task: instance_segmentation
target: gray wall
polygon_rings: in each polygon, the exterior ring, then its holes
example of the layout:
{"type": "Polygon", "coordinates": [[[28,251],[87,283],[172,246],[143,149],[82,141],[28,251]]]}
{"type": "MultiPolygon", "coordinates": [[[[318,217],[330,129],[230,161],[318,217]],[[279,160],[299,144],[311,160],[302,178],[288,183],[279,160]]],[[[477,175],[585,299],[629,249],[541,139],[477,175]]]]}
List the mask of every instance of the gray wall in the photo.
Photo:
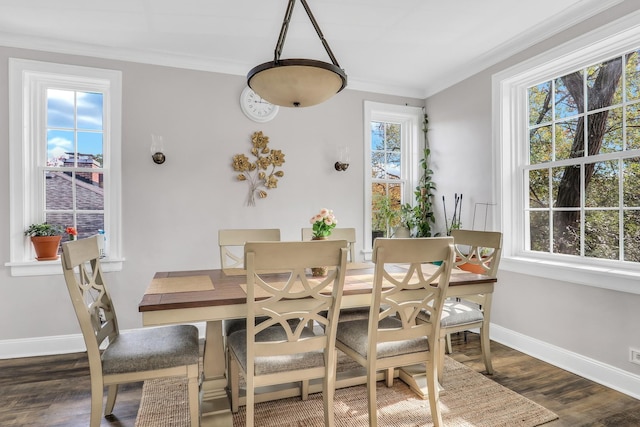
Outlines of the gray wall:
{"type": "Polygon", "coordinates": [[[309,218],[324,207],[333,209],[342,227],[357,227],[357,237],[361,241],[363,217],[363,100],[422,107],[424,100],[346,90],[324,104],[303,109],[282,108],[274,120],[264,125],[249,121],[240,110],[239,96],[246,83],[243,77],[173,68],[72,56],[0,47],[0,124],[0,201],[0,261],[0,358],[40,337],[56,338],[80,333],[62,276],[11,277],[9,268],[3,265],[9,260],[9,206],[7,60],[12,57],[123,70],[123,159],[123,253],[126,259],[122,272],[107,273],[122,329],[142,326],[137,306],[155,271],[202,269],[219,267],[217,231],[222,228],[280,228],[284,240],[300,240],[300,228],[309,226],[309,218]],[[270,138],[270,148],[280,149],[285,153],[284,176],[266,199],[256,201],[256,207],[246,207],[248,183],[236,181],[231,162],[233,155],[243,153],[250,157],[250,135],[260,129],[270,138]],[[163,166],[154,165],[150,157],[151,133],[163,135],[167,160],[163,166]],[[348,172],[337,172],[334,168],[338,145],[348,145],[352,154],[348,172]]]}
{"type": "MultiPolygon", "coordinates": [[[[540,278],[501,269],[492,311],[493,337],[517,348],[521,348],[587,376],[601,364],[609,365],[602,382],[615,376],[630,374],[626,379],[632,381],[636,397],[640,396],[640,366],[629,363],[629,347],[640,348],[640,295],[605,290],[578,284],[540,278]],[[583,363],[589,368],[576,368],[583,363]]],[[[491,81],[492,75],[638,9],[638,2],[626,2],[558,35],[428,98],[426,102],[431,124],[430,140],[432,148],[436,182],[441,193],[451,198],[454,192],[462,192],[468,201],[463,209],[463,226],[471,226],[474,202],[501,202],[495,199],[491,182],[494,157],[492,150],[492,116],[491,81]]]]}

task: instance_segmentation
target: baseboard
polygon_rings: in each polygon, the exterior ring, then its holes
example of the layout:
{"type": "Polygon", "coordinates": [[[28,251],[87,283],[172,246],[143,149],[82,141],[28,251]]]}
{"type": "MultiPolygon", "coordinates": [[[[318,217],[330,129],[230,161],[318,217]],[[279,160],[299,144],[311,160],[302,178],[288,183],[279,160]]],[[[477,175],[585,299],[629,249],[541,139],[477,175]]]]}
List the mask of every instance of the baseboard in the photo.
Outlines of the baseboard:
{"type": "MultiPolygon", "coordinates": [[[[0,359],[4,359],[63,354],[79,352],[84,352],[86,349],[83,338],[81,334],[76,334],[72,335],[68,335],[7,340],[0,340],[0,359]]],[[[199,330],[199,335],[202,340],[205,336],[205,331],[206,323],[194,323],[199,330]]]]}
{"type": "Polygon", "coordinates": [[[490,329],[490,339],[519,351],[590,380],[640,400],[640,376],[584,356],[513,331],[492,323],[490,329]]]}

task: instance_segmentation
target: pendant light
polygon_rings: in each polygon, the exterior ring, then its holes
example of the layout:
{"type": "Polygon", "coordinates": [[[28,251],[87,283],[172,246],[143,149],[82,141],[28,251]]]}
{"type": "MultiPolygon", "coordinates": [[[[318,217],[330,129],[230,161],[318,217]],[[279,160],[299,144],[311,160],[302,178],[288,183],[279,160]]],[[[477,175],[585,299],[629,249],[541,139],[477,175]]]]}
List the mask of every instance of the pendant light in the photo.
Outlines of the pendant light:
{"type": "Polygon", "coordinates": [[[273,104],[285,107],[306,107],[322,103],[345,88],[347,84],[347,77],[344,71],[340,67],[321,31],[308,5],[306,0],[300,0],[332,63],[309,59],[280,59],[281,54],[296,0],[289,0],[282,26],[275,50],[274,60],[259,65],[250,70],[247,76],[248,86],[264,99],[273,104]]]}

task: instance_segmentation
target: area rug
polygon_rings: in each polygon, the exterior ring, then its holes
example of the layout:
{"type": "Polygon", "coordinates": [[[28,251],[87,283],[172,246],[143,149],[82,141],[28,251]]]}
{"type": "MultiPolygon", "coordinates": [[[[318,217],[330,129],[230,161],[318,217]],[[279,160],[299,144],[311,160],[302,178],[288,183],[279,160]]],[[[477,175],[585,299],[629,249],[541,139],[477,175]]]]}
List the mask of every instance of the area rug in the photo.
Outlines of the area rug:
{"type": "MultiPolygon", "coordinates": [[[[450,427],[534,427],[559,418],[553,412],[510,390],[446,356],[440,403],[444,425],[450,427]]],[[[164,379],[145,382],[135,427],[189,426],[186,382],[178,379],[164,379]]],[[[403,427],[416,426],[433,426],[428,401],[418,398],[401,380],[396,379],[392,388],[387,388],[383,382],[378,382],[377,391],[378,422],[379,426],[403,427]]],[[[324,427],[322,393],[309,395],[308,401],[302,401],[297,397],[256,404],[255,425],[267,427],[293,426],[324,427]]],[[[334,406],[337,427],[368,426],[366,386],[362,385],[336,390],[334,406]]],[[[244,406],[233,417],[233,427],[246,426],[244,406]]]]}

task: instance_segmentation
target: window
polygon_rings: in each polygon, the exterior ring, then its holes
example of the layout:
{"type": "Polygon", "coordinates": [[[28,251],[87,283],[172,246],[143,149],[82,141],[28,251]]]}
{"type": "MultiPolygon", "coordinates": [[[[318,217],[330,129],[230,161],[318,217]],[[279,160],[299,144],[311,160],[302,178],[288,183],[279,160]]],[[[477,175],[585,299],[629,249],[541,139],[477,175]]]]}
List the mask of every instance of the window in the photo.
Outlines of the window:
{"type": "Polygon", "coordinates": [[[12,275],[60,274],[59,261],[35,262],[31,242],[22,234],[30,223],[45,222],[76,227],[80,238],[92,236],[102,230],[107,234],[109,248],[104,270],[121,269],[120,237],[120,137],[121,72],[15,59],[11,59],[9,83],[10,94],[11,218],[11,262],[12,275]]]}
{"type": "Polygon", "coordinates": [[[529,194],[525,209],[525,250],[622,261],[640,262],[640,160],[638,150],[640,146],[640,68],[639,53],[635,51],[590,66],[528,88],[529,124],[529,165],[523,165],[525,186],[529,194]]]}
{"type": "Polygon", "coordinates": [[[370,254],[374,237],[392,235],[393,227],[399,225],[399,216],[390,219],[383,213],[388,209],[399,214],[401,205],[405,203],[413,204],[413,190],[417,182],[420,140],[420,126],[422,122],[422,108],[375,103],[366,101],[365,106],[365,218],[364,254],[370,254]]]}
{"type": "Polygon", "coordinates": [[[640,260],[640,29],[635,20],[624,19],[494,76],[494,116],[500,177],[496,183],[496,191],[502,201],[500,216],[505,237],[503,259],[505,268],[541,276],[630,292],[639,293],[640,260]]]}

